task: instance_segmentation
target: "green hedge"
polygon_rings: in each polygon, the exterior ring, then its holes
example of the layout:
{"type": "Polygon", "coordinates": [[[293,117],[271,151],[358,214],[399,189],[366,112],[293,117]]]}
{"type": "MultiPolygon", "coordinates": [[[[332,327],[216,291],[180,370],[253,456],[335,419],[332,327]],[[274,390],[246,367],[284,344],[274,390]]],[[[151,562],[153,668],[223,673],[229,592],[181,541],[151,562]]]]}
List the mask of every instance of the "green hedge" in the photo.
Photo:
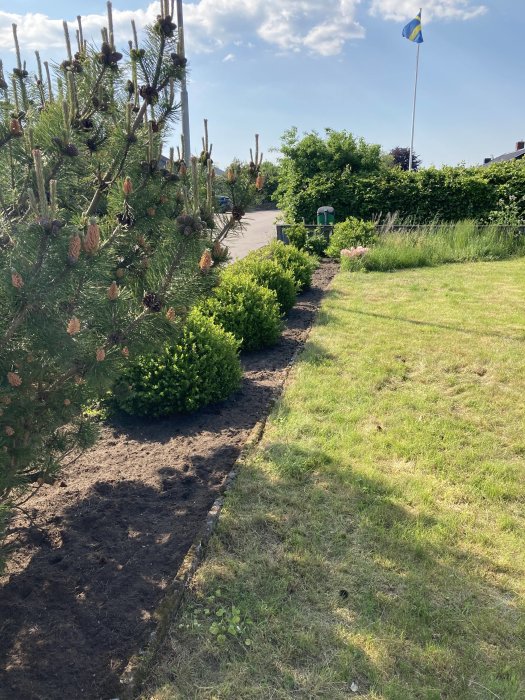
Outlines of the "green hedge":
{"type": "Polygon", "coordinates": [[[207,404],[225,399],[240,386],[242,371],[238,355],[239,343],[232,335],[194,308],[186,320],[180,338],[172,345],[166,345],[162,353],[141,356],[132,362],[115,387],[115,397],[118,406],[127,413],[134,415],[163,416],[179,412],[189,412],[207,404]]]}
{"type": "Polygon", "coordinates": [[[514,161],[505,163],[497,163],[484,167],[459,167],[429,168],[410,173],[396,168],[384,170],[377,174],[359,175],[346,171],[339,175],[315,176],[310,179],[294,182],[287,186],[286,193],[282,187],[279,203],[284,210],[288,220],[314,221],[317,205],[322,204],[335,206],[337,220],[340,221],[350,216],[368,220],[391,213],[399,212],[401,218],[426,223],[437,218],[443,221],[456,221],[468,218],[483,219],[492,211],[497,209],[499,200],[515,196],[519,203],[521,214],[525,216],[525,161],[514,161]]]}

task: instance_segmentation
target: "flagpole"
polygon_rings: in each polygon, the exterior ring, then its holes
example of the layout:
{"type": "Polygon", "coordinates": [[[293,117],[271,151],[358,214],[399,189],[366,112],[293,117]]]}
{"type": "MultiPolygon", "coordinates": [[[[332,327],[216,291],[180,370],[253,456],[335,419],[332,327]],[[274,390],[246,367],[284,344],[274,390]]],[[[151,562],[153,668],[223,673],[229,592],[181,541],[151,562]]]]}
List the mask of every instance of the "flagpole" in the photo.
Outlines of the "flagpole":
{"type": "MultiPolygon", "coordinates": [[[[416,68],[415,79],[414,92],[413,105],[412,122],[411,141],[409,161],[409,171],[412,171],[413,167],[414,138],[415,124],[416,105],[419,68],[420,43],[417,44],[416,68]]],[[[421,14],[421,8],[420,10],[420,16],[421,14]]]]}

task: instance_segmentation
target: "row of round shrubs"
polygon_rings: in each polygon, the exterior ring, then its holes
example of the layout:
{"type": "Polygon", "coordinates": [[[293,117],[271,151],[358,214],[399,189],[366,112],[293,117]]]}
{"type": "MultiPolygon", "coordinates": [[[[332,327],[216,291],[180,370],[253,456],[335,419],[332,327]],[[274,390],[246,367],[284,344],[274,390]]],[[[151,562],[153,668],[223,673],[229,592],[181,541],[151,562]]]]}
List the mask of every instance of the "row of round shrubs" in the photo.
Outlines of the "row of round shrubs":
{"type": "Polygon", "coordinates": [[[135,415],[161,416],[181,412],[190,412],[207,404],[225,399],[241,385],[242,373],[239,357],[239,350],[252,351],[276,344],[282,329],[282,315],[293,307],[297,293],[309,287],[317,261],[307,253],[275,241],[231,265],[221,273],[219,283],[208,297],[191,311],[173,343],[166,346],[160,355],[144,355],[133,361],[116,386],[114,394],[119,407],[126,412],[135,415]]]}

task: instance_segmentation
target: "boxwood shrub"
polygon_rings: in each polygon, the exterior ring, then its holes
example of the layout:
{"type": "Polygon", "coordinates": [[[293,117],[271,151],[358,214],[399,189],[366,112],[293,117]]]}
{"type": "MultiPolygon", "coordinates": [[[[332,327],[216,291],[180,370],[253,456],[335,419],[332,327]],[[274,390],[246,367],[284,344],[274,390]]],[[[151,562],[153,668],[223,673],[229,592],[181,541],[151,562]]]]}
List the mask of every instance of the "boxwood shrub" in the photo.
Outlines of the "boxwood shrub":
{"type": "Polygon", "coordinates": [[[275,291],[281,312],[286,313],[295,305],[297,291],[295,280],[292,273],[277,262],[273,260],[250,254],[245,258],[240,260],[230,267],[231,274],[234,274],[238,272],[247,273],[253,277],[259,284],[271,290],[275,291]]]}
{"type": "Polygon", "coordinates": [[[190,313],[176,342],[166,345],[161,354],[146,354],[133,361],[115,387],[115,396],[118,407],[132,415],[162,416],[180,412],[191,412],[207,404],[225,399],[240,386],[242,372],[238,354],[240,344],[233,336],[195,308],[190,313]]]}
{"type": "Polygon", "coordinates": [[[273,345],[277,342],[282,328],[281,316],[276,292],[260,285],[250,274],[241,271],[228,269],[222,274],[219,286],[213,291],[212,295],[203,301],[199,307],[203,313],[209,316],[227,331],[233,334],[236,339],[241,342],[241,348],[250,351],[273,345]]]}
{"type": "Polygon", "coordinates": [[[344,221],[335,224],[328,248],[326,250],[327,255],[333,257],[339,257],[341,250],[357,246],[369,246],[377,241],[377,236],[376,227],[373,222],[367,221],[351,216],[344,221]]]}
{"type": "Polygon", "coordinates": [[[317,259],[313,256],[291,244],[287,245],[282,242],[277,240],[253,252],[250,255],[273,260],[286,270],[290,271],[294,279],[297,291],[300,292],[310,287],[313,273],[317,266],[317,259]]]}

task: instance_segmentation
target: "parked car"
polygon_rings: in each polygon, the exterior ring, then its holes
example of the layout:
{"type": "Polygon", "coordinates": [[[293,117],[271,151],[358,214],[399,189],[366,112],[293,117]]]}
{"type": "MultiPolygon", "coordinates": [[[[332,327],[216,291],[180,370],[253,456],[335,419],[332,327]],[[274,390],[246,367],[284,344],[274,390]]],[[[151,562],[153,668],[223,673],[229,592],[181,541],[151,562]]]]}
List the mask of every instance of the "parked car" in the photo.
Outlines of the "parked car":
{"type": "Polygon", "coordinates": [[[217,196],[216,198],[217,204],[219,211],[223,213],[228,212],[232,210],[232,203],[231,199],[227,196],[217,196]]]}

